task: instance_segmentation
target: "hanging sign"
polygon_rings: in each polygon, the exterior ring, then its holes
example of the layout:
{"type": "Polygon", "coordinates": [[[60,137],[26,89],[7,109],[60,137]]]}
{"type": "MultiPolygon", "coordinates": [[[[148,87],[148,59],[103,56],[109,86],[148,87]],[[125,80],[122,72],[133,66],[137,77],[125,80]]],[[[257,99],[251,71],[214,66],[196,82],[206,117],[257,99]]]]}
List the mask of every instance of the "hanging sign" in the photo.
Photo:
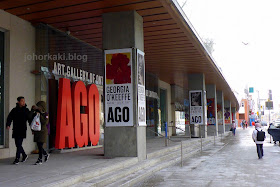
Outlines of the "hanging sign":
{"type": "Polygon", "coordinates": [[[265,108],[268,110],[273,110],[273,101],[266,101],[265,104],[265,108]]]}
{"type": "Polygon", "coordinates": [[[133,96],[132,73],[132,49],[118,49],[116,50],[105,50],[105,81],[106,79],[105,86],[105,114],[106,126],[133,126],[133,96]]]}
{"type": "Polygon", "coordinates": [[[228,107],[227,107],[223,110],[225,110],[224,116],[225,120],[225,124],[230,124],[231,122],[230,108],[228,107]]]}
{"type": "Polygon", "coordinates": [[[141,51],[137,49],[137,67],[138,85],[138,122],[139,126],[146,126],[146,108],[145,83],[145,64],[144,53],[141,51]]]}
{"type": "Polygon", "coordinates": [[[202,95],[202,91],[200,90],[194,90],[189,92],[190,98],[190,124],[203,124],[203,110],[202,95]]]}
{"type": "Polygon", "coordinates": [[[53,74],[57,76],[61,76],[65,78],[71,78],[75,80],[80,80],[89,84],[92,84],[103,85],[103,76],[102,76],[80,69],[65,65],[65,64],[54,62],[54,65],[53,74]]]}
{"type": "Polygon", "coordinates": [[[219,104],[217,104],[217,111],[218,125],[223,125],[223,119],[224,121],[223,117],[224,113],[223,115],[222,106],[219,104]]]}

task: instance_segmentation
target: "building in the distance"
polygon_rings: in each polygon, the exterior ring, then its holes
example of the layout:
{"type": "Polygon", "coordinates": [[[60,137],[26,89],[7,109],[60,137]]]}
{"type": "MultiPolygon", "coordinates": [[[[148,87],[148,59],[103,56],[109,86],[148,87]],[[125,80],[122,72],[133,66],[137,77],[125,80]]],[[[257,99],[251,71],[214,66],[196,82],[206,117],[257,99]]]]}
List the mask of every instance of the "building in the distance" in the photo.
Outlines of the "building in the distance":
{"type": "Polygon", "coordinates": [[[238,126],[241,127],[241,123],[243,120],[247,120],[245,121],[249,122],[249,103],[247,99],[242,99],[240,103],[240,108],[236,115],[236,119],[237,119],[236,123],[238,123],[238,126]]]}

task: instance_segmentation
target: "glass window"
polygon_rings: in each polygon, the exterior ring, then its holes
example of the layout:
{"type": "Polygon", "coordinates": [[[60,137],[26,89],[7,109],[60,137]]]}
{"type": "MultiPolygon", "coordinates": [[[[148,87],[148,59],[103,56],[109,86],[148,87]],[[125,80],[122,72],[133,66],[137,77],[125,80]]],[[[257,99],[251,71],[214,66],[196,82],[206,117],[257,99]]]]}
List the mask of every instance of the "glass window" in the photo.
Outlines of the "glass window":
{"type": "Polygon", "coordinates": [[[100,134],[99,145],[103,144],[104,130],[103,105],[103,76],[104,72],[103,55],[102,50],[83,42],[60,31],[43,24],[36,25],[36,41],[38,44],[36,52],[36,66],[40,65],[38,76],[35,77],[38,79],[36,87],[40,89],[40,99],[46,101],[48,105],[49,118],[50,122],[50,131],[48,148],[55,148],[56,124],[57,107],[59,84],[59,78],[68,78],[72,83],[81,79],[86,85],[92,84],[96,84],[99,91],[100,117],[100,134]]]}
{"type": "Polygon", "coordinates": [[[161,118],[161,131],[165,131],[165,124],[167,121],[167,110],[166,101],[167,97],[166,94],[167,96],[166,90],[160,89],[160,102],[161,118]]]}
{"type": "Polygon", "coordinates": [[[175,122],[176,130],[176,134],[180,134],[184,135],[185,134],[184,130],[185,132],[185,112],[181,111],[175,111],[175,122]]]}
{"type": "Polygon", "coordinates": [[[158,84],[158,78],[153,74],[146,71],[145,77],[146,76],[145,80],[146,88],[146,117],[147,127],[146,136],[149,137],[154,137],[158,135],[155,133],[161,133],[161,125],[159,125],[159,119],[160,121],[159,114],[160,116],[159,107],[159,102],[158,89],[159,91],[158,84]]]}

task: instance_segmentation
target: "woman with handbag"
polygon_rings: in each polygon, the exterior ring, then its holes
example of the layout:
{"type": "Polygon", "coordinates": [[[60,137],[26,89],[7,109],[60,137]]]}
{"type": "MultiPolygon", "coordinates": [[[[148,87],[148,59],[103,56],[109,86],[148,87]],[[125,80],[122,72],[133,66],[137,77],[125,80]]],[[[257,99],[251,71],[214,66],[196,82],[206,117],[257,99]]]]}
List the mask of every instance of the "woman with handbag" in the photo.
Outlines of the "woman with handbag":
{"type": "Polygon", "coordinates": [[[232,133],[235,137],[236,130],[236,126],[237,128],[235,121],[233,119],[231,129],[232,129],[232,133]]]}
{"type": "Polygon", "coordinates": [[[44,161],[47,162],[49,158],[50,155],[44,150],[43,145],[43,144],[47,142],[48,131],[47,126],[49,120],[48,118],[48,114],[46,111],[46,103],[43,101],[39,101],[36,105],[35,107],[33,104],[30,114],[30,118],[33,119],[32,124],[35,119],[35,117],[40,118],[40,124],[38,124],[42,127],[35,130],[36,129],[31,130],[34,135],[34,142],[36,142],[39,150],[39,157],[35,164],[36,165],[41,165],[43,156],[44,154],[44,161]]]}

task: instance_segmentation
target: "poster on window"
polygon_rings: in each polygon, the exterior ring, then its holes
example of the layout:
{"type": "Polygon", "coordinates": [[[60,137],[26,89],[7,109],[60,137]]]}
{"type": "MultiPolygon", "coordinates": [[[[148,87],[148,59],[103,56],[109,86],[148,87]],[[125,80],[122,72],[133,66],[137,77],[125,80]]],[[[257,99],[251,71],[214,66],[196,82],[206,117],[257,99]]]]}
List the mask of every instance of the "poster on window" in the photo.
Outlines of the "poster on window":
{"type": "Polygon", "coordinates": [[[231,123],[230,119],[231,120],[230,108],[228,107],[226,107],[224,113],[225,111],[224,116],[225,120],[225,124],[230,124],[231,123]]]}
{"type": "Polygon", "coordinates": [[[133,97],[132,74],[132,49],[119,49],[117,50],[105,50],[105,81],[106,79],[105,86],[105,114],[106,126],[133,126],[133,97]]]}
{"type": "Polygon", "coordinates": [[[215,111],[215,99],[213,98],[209,98],[211,99],[207,99],[207,124],[210,125],[215,125],[216,122],[215,118],[216,120],[215,111]]]}
{"type": "Polygon", "coordinates": [[[217,111],[218,125],[223,125],[223,117],[222,106],[219,104],[217,104],[217,111]]]}
{"type": "Polygon", "coordinates": [[[192,90],[194,91],[190,91],[189,96],[190,94],[190,124],[203,124],[203,113],[202,96],[202,91],[200,90],[192,90]]]}
{"type": "Polygon", "coordinates": [[[189,125],[190,123],[190,117],[189,112],[190,114],[189,110],[190,112],[190,106],[189,108],[190,105],[189,100],[185,99],[184,100],[185,114],[185,125],[189,125]]]}
{"type": "Polygon", "coordinates": [[[137,49],[137,68],[138,86],[138,122],[139,126],[146,126],[146,104],[145,85],[145,65],[144,52],[141,51],[137,49]]]}

